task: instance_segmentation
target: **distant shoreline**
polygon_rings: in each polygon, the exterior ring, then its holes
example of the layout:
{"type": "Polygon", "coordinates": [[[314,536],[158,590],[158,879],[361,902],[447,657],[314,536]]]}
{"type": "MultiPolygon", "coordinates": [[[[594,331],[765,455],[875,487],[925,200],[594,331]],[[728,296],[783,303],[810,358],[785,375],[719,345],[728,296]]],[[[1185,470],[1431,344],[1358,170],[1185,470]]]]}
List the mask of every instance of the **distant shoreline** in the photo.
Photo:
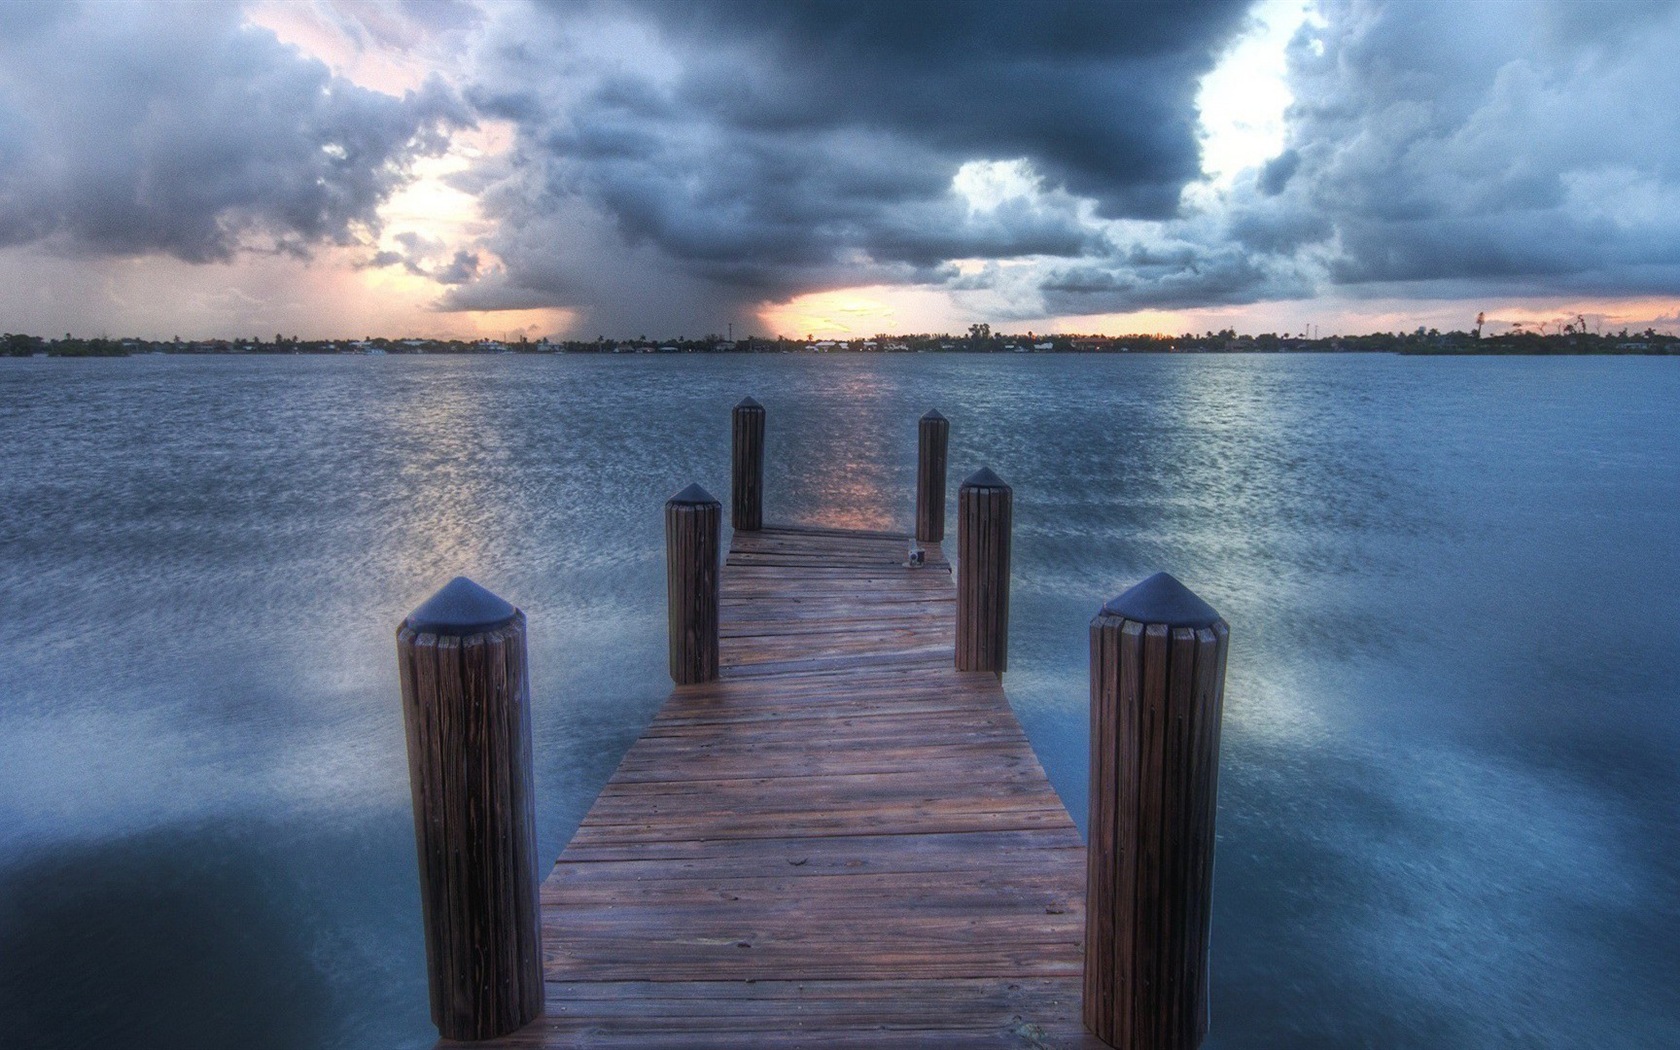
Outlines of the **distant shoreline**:
{"type": "Polygon", "coordinates": [[[347,356],[395,356],[414,357],[523,355],[527,356],[712,355],[744,356],[749,355],[801,354],[819,356],[900,356],[916,354],[979,356],[1012,356],[1017,354],[1071,356],[1172,355],[1273,356],[1292,355],[1377,355],[1447,357],[1523,357],[1680,356],[1680,339],[1660,337],[1660,341],[1637,347],[1517,346],[1480,345],[1437,347],[1402,346],[1364,347],[1310,345],[1269,348],[1183,345],[1172,347],[1134,346],[1110,349],[1036,349],[1028,351],[967,347],[909,350],[815,349],[803,344],[751,348],[653,347],[576,348],[553,344],[528,344],[496,349],[467,346],[373,349],[279,345],[210,348],[165,346],[157,349],[124,347],[66,348],[51,347],[24,353],[0,354],[2,358],[101,358],[155,356],[206,357],[347,356]]]}
{"type": "Polygon", "coordinates": [[[1680,337],[1648,328],[1641,332],[1596,333],[1588,331],[1585,321],[1550,332],[1517,329],[1496,335],[1482,335],[1479,317],[1476,330],[1443,332],[1420,327],[1410,332],[1320,336],[1315,333],[1238,335],[1234,329],[1207,333],[1103,335],[1075,334],[996,333],[985,323],[970,325],[966,333],[885,334],[847,339],[806,337],[798,339],[708,334],[700,337],[569,340],[428,339],[419,337],[305,340],[278,332],[270,342],[256,335],[248,339],[151,340],[134,337],[77,337],[68,332],[62,340],[9,332],[0,336],[0,357],[76,356],[313,354],[381,356],[388,355],[602,354],[767,353],[855,354],[934,353],[1037,354],[1216,353],[1380,353],[1439,356],[1659,356],[1680,354],[1680,337]]]}

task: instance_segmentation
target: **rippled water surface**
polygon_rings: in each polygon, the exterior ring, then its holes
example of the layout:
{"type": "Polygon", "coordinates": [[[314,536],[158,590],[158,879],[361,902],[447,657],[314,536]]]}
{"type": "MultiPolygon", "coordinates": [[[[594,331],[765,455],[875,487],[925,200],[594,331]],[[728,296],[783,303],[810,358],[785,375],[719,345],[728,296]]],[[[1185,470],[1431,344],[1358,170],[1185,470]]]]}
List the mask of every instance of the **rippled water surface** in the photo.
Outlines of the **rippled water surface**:
{"type": "Polygon", "coordinates": [[[1382,357],[913,357],[135,359],[0,361],[0,1044],[24,1047],[421,1047],[431,1043],[392,631],[403,615],[451,575],[466,573],[523,607],[530,618],[540,846],[546,868],[666,692],[660,503],[691,480],[728,493],[728,407],[750,393],[768,406],[767,517],[871,527],[910,526],[917,415],[936,406],[952,419],[952,482],[987,464],[1016,487],[1010,696],[1058,790],[1081,822],[1085,810],[1087,620],[1103,600],[1155,569],[1174,571],[1233,625],[1219,817],[1211,1047],[1669,1047],[1680,1045],[1680,597],[1680,361],[1656,359],[1437,359],[1382,357]]]}

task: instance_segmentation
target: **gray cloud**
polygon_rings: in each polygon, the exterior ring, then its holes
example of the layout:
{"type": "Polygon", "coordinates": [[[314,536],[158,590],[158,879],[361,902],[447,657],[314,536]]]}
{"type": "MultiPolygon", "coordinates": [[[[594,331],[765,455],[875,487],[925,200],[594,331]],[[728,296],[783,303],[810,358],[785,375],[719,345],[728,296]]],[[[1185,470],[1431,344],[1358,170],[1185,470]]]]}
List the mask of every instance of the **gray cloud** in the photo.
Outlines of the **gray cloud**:
{"type": "Polygon", "coordinates": [[[447,264],[441,267],[432,274],[434,280],[445,285],[457,285],[465,283],[477,276],[480,268],[480,255],[462,250],[457,250],[447,264]]]}
{"type": "Polygon", "coordinates": [[[1497,4],[1356,1],[1322,3],[1323,25],[1304,27],[1290,46],[1292,105],[1286,148],[1269,162],[1239,178],[1218,202],[1199,213],[1168,221],[1101,256],[1049,268],[1042,287],[1047,310],[1067,312],[1237,304],[1314,295],[1326,290],[1376,297],[1672,293],[1680,281],[1680,80],[1657,74],[1680,41],[1680,9],[1671,4],[1518,2],[1497,4]]]}
{"type": "Polygon", "coordinates": [[[478,172],[471,183],[500,229],[486,244],[505,266],[446,299],[447,306],[544,303],[588,307],[601,323],[634,322],[653,288],[713,302],[712,312],[745,317],[759,301],[842,284],[942,280],[956,258],[1080,257],[1105,250],[1079,199],[1104,216],[1161,217],[1174,213],[1182,186],[1200,172],[1193,100],[1197,82],[1242,20],[1243,4],[762,3],[554,5],[491,30],[470,97],[484,115],[514,122],[518,138],[513,154],[478,172]],[[977,210],[951,191],[952,179],[965,161],[1025,159],[1049,192],[977,210]],[[568,256],[584,250],[618,256],[639,274],[634,302],[598,285],[599,254],[580,264],[568,256]]]}
{"type": "Polygon", "coordinates": [[[1258,253],[1322,248],[1329,283],[1384,294],[1499,288],[1534,293],[1673,291],[1680,272],[1680,82],[1663,72],[1680,40],[1680,7],[1649,3],[1357,3],[1326,4],[1327,25],[1299,36],[1291,53],[1296,103],[1290,118],[1291,148],[1263,173],[1257,194],[1236,203],[1230,227],[1234,242],[1258,253]]]}
{"type": "Polygon", "coordinates": [[[377,252],[369,259],[360,264],[360,268],[380,268],[400,265],[410,274],[430,279],[442,285],[453,286],[464,284],[479,276],[482,260],[480,254],[462,249],[453,250],[442,240],[409,229],[397,233],[391,238],[399,247],[377,252]]]}
{"type": "Polygon", "coordinates": [[[259,28],[246,26],[237,7],[217,4],[100,3],[0,5],[0,245],[47,241],[62,250],[113,255],[164,253],[192,262],[226,260],[245,247],[305,254],[317,242],[349,243],[378,224],[377,208],[405,179],[412,159],[444,149],[447,130],[471,120],[455,93],[437,79],[399,98],[352,85],[259,28]]]}
{"type": "Polygon", "coordinates": [[[1050,268],[1040,285],[1045,314],[1074,314],[1154,308],[1172,309],[1245,304],[1267,299],[1299,298],[1313,293],[1311,279],[1296,262],[1246,251],[1235,245],[1214,246],[1185,244],[1165,252],[1137,246],[1116,258],[1071,266],[1050,268]]]}

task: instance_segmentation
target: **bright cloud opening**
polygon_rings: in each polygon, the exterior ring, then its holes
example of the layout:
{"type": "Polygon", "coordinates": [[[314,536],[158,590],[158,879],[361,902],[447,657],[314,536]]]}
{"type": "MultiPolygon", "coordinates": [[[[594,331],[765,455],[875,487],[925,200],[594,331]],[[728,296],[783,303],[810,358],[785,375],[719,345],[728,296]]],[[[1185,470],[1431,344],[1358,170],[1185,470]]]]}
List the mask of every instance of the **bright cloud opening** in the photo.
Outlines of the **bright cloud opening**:
{"type": "Polygon", "coordinates": [[[1296,0],[1260,0],[1250,14],[1250,25],[1203,80],[1196,100],[1201,122],[1202,170],[1215,187],[1228,187],[1241,171],[1261,165],[1282,151],[1285,141],[1285,114],[1293,99],[1287,80],[1287,44],[1308,19],[1318,19],[1311,4],[1296,0]]]}
{"type": "Polygon", "coordinates": [[[1005,161],[980,160],[963,163],[952,181],[952,190],[966,200],[971,213],[993,211],[1008,200],[1036,195],[1040,182],[1026,158],[1005,161]]]}

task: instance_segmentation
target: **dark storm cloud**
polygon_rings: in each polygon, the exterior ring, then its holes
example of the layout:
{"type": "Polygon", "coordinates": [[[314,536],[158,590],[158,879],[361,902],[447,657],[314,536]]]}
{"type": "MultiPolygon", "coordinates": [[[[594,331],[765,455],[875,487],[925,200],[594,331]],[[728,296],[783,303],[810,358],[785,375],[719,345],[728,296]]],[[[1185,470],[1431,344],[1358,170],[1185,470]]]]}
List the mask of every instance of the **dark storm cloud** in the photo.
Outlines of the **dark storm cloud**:
{"type": "Polygon", "coordinates": [[[1238,178],[1219,202],[1197,215],[1163,224],[1138,245],[1120,245],[1108,256],[1051,269],[1043,285],[1048,310],[1070,312],[1232,304],[1308,296],[1327,289],[1377,296],[1424,296],[1672,293],[1680,284],[1680,81],[1666,67],[1680,39],[1680,6],[1648,3],[1353,3],[1321,4],[1322,24],[1305,26],[1292,43],[1288,145],[1277,157],[1238,178]]]}
{"type": "Polygon", "coordinates": [[[348,242],[377,224],[377,208],[403,180],[412,158],[443,149],[446,130],[470,119],[456,95],[437,80],[400,98],[353,86],[260,29],[246,25],[233,5],[97,4],[15,4],[0,6],[0,245],[46,241],[64,250],[115,255],[165,253],[193,262],[227,259],[246,246],[302,254],[318,242],[348,242]]]}
{"type": "Polygon", "coordinates": [[[1291,148],[1261,175],[1259,193],[1239,202],[1230,220],[1235,242],[1260,253],[1322,248],[1327,277],[1333,284],[1382,290],[1498,288],[1532,293],[1673,291],[1680,273],[1680,80],[1672,76],[1671,57],[1680,40],[1680,6],[1648,3],[1328,4],[1326,26],[1298,37],[1292,55],[1295,102],[1290,121],[1291,148]]]}
{"type": "Polygon", "coordinates": [[[768,0],[738,0],[695,7],[651,6],[666,33],[700,52],[726,48],[750,65],[700,64],[685,80],[687,104],[736,129],[786,132],[851,126],[883,129],[956,159],[1028,157],[1049,182],[1098,201],[1105,216],[1162,217],[1174,213],[1181,186],[1200,172],[1193,100],[1198,81],[1240,22],[1245,3],[999,3],[882,1],[789,4],[768,0]]]}
{"type": "Polygon", "coordinates": [[[1046,314],[1073,314],[1153,308],[1172,309],[1244,304],[1271,298],[1298,298],[1312,291],[1296,267],[1230,246],[1187,245],[1164,253],[1137,247],[1117,259],[1076,266],[1052,268],[1041,284],[1046,314]]]}
{"type": "Polygon", "coordinates": [[[956,258],[1079,257],[1103,250],[1088,215],[1159,217],[1173,214],[1183,183],[1199,174],[1194,97],[1198,80],[1242,21],[1244,4],[742,3],[552,5],[527,18],[503,17],[478,65],[480,81],[469,94],[482,113],[514,122],[518,141],[505,167],[480,183],[487,209],[503,230],[488,243],[506,267],[450,299],[454,305],[538,301],[595,307],[602,318],[620,312],[585,266],[552,257],[621,241],[645,262],[643,287],[674,281],[739,315],[758,301],[836,285],[927,279],[956,258]],[[952,190],[952,179],[965,162],[1025,160],[1046,193],[976,210],[952,190]],[[550,220],[582,211],[607,220],[582,232],[550,220]],[[532,243],[533,225],[552,235],[532,243]]]}

